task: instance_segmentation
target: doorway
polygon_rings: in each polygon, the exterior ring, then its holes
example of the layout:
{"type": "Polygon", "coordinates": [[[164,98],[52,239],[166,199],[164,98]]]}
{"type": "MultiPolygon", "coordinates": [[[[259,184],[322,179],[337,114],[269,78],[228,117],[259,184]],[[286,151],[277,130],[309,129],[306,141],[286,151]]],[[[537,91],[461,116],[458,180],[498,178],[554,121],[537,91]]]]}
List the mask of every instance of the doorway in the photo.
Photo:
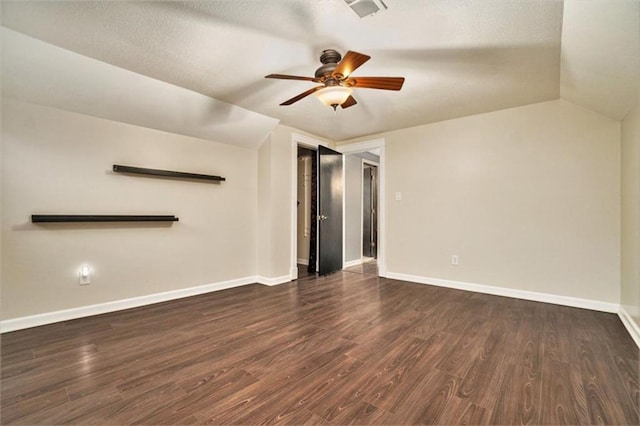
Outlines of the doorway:
{"type": "Polygon", "coordinates": [[[343,239],[345,257],[344,262],[344,270],[352,272],[366,267],[368,271],[377,273],[378,276],[385,277],[387,272],[386,268],[385,207],[385,165],[386,161],[385,138],[371,140],[342,145],[337,148],[345,156],[345,215],[343,239]],[[365,198],[365,190],[372,197],[367,201],[373,201],[374,205],[366,202],[365,198]],[[375,177],[373,184],[366,190],[367,182],[371,183],[371,174],[375,177]],[[365,211],[364,204],[372,205],[372,212],[365,211]],[[371,231],[368,235],[364,228],[368,222],[371,231]],[[369,170],[365,170],[367,164],[376,167],[369,170]],[[369,179],[365,179],[365,172],[369,173],[369,179]]]}
{"type": "Polygon", "coordinates": [[[378,220],[380,158],[378,150],[367,150],[369,151],[345,154],[345,268],[351,268],[369,262],[376,262],[379,253],[379,218],[378,220]]]}
{"type": "Polygon", "coordinates": [[[341,153],[320,145],[314,149],[306,146],[296,145],[295,182],[295,238],[292,246],[295,250],[295,277],[292,270],[292,279],[298,276],[305,270],[310,274],[326,275],[341,270],[343,266],[342,238],[343,226],[343,157],[341,153]]]}
{"type": "MultiPolygon", "coordinates": [[[[376,252],[377,259],[378,275],[382,277],[386,276],[385,221],[385,173],[385,138],[371,140],[336,146],[336,150],[343,154],[343,162],[347,160],[348,154],[365,152],[376,150],[379,156],[379,162],[377,172],[378,205],[377,212],[377,222],[378,226],[376,252]]],[[[290,160],[292,174],[291,179],[290,203],[291,215],[290,228],[291,266],[290,279],[294,280],[298,278],[298,254],[297,250],[298,244],[297,232],[298,220],[297,192],[298,146],[302,146],[315,150],[327,143],[309,136],[297,133],[292,133],[291,141],[290,160]]],[[[361,252],[362,238],[359,234],[355,242],[357,246],[356,252],[358,258],[350,262],[345,247],[350,247],[351,243],[347,244],[347,234],[351,229],[355,229],[360,234],[362,213],[359,206],[357,211],[355,228],[346,223],[352,219],[343,220],[342,245],[342,262],[343,268],[362,263],[361,252]]],[[[358,181],[362,180],[362,169],[359,165],[357,175],[358,181]]],[[[345,170],[343,167],[343,178],[339,179],[341,187],[344,181],[345,170]]],[[[357,197],[361,200],[362,193],[359,189],[357,197]]],[[[346,192],[343,190],[343,206],[346,192]]],[[[346,213],[343,208],[343,218],[346,213]]]]}
{"type": "Polygon", "coordinates": [[[316,150],[298,145],[297,150],[297,198],[296,202],[297,216],[297,231],[296,235],[297,243],[297,253],[296,258],[299,275],[303,270],[313,274],[317,269],[316,255],[315,254],[317,248],[316,227],[312,226],[315,213],[313,206],[317,199],[317,189],[315,185],[314,167],[316,160],[316,150]],[[314,250],[310,249],[313,245],[314,250]]]}
{"type": "Polygon", "coordinates": [[[377,212],[378,196],[377,181],[378,169],[377,165],[363,161],[362,165],[363,173],[362,186],[363,190],[362,199],[362,208],[363,212],[362,219],[362,255],[363,259],[372,258],[377,259],[377,245],[378,227],[377,212]]]}

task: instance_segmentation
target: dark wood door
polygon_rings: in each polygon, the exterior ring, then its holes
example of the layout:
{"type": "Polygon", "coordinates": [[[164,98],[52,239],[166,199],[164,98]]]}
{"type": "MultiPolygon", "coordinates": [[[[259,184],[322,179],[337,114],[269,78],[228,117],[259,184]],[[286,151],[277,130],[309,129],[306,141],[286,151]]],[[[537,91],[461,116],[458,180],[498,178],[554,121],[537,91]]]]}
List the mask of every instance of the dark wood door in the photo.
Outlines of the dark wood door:
{"type": "Polygon", "coordinates": [[[318,271],[320,275],[325,275],[342,269],[343,265],[342,239],[343,179],[343,159],[342,154],[322,146],[318,150],[318,243],[319,247],[318,254],[318,271]]]}

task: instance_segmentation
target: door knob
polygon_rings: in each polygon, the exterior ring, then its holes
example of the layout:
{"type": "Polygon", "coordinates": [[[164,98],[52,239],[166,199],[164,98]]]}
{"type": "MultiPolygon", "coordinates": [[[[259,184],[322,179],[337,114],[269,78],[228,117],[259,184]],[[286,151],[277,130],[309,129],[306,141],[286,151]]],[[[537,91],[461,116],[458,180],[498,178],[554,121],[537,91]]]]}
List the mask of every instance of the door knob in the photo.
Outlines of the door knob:
{"type": "Polygon", "coordinates": [[[319,215],[318,219],[321,220],[326,220],[328,217],[324,215],[319,215]]]}

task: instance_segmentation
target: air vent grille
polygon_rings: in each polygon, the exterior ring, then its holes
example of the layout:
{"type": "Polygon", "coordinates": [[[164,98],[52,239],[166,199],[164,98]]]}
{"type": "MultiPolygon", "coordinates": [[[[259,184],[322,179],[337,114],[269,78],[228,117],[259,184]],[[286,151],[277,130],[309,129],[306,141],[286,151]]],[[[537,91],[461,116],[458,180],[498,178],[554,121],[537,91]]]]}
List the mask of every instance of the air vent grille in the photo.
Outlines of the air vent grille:
{"type": "Polygon", "coordinates": [[[361,18],[363,18],[374,14],[380,11],[386,10],[387,8],[386,4],[381,0],[345,0],[348,6],[361,18]]]}

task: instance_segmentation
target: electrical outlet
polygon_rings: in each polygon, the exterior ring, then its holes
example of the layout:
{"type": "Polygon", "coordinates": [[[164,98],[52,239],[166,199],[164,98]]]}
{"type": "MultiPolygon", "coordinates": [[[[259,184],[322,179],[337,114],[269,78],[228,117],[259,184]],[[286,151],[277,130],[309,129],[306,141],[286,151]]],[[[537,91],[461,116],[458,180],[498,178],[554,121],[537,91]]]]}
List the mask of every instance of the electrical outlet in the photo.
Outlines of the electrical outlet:
{"type": "Polygon", "coordinates": [[[87,265],[82,265],[79,271],[79,284],[82,285],[87,285],[91,283],[91,270],[89,266],[87,265]]]}
{"type": "Polygon", "coordinates": [[[452,255],[451,260],[451,264],[454,265],[458,265],[459,263],[459,259],[457,255],[452,255]]]}

